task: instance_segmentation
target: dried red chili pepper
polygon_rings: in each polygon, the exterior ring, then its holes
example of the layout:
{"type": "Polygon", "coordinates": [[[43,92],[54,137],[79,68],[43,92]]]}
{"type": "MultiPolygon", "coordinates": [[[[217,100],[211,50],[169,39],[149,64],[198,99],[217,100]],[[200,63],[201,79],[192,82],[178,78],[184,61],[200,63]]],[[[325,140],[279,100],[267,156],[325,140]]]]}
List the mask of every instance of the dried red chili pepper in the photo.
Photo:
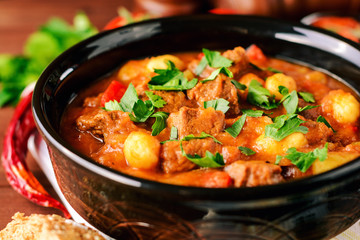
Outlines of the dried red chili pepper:
{"type": "Polygon", "coordinates": [[[27,146],[27,142],[31,134],[36,131],[36,127],[31,110],[32,91],[29,94],[22,98],[16,108],[7,130],[4,141],[2,156],[2,163],[6,173],[7,179],[11,186],[18,192],[33,202],[43,206],[56,208],[62,211],[67,218],[71,218],[70,214],[64,206],[58,201],[51,197],[48,193],[29,170],[26,163],[26,154],[28,150],[27,146]]]}

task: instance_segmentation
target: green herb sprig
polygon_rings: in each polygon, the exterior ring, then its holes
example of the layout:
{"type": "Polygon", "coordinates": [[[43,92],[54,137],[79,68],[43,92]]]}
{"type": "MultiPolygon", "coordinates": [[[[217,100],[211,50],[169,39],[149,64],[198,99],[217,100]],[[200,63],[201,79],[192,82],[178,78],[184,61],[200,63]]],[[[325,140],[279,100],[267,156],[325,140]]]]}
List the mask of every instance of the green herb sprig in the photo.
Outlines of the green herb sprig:
{"type": "Polygon", "coordinates": [[[119,110],[124,112],[128,112],[130,119],[134,122],[145,122],[148,118],[152,117],[156,118],[155,122],[152,126],[152,135],[155,136],[159,134],[166,126],[166,120],[170,114],[168,113],[159,111],[155,113],[155,108],[159,108],[163,107],[166,103],[160,96],[154,94],[153,92],[147,91],[145,93],[150,99],[146,101],[139,99],[135,88],[132,83],[130,83],[119,104],[116,100],[105,103],[105,110],[110,111],[119,110]]]}
{"type": "Polygon", "coordinates": [[[327,158],[328,148],[328,143],[326,143],[324,147],[321,149],[317,148],[310,152],[305,153],[297,151],[295,148],[289,148],[286,153],[288,154],[284,156],[277,156],[276,159],[277,164],[279,163],[282,158],[286,158],[290,160],[293,164],[297,166],[301,172],[305,172],[309,169],[316,159],[319,159],[319,161],[323,161],[327,158]]]}
{"type": "Polygon", "coordinates": [[[206,151],[205,155],[206,156],[202,157],[197,154],[191,155],[186,153],[184,149],[183,150],[182,142],[185,141],[189,141],[195,139],[204,139],[209,137],[213,139],[216,143],[223,144],[211,135],[202,132],[200,136],[197,137],[192,134],[188,135],[184,137],[180,140],[180,148],[183,156],[184,156],[191,161],[200,167],[213,168],[223,167],[225,165],[223,157],[220,153],[216,152],[215,155],[208,151],[206,151]]]}

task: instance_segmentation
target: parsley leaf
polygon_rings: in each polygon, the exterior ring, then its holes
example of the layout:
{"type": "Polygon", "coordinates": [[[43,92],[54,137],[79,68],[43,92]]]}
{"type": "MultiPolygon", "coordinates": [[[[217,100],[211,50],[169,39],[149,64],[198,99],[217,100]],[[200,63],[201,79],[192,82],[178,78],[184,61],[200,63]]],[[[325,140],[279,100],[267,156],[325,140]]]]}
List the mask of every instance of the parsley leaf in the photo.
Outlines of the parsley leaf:
{"type": "Polygon", "coordinates": [[[172,127],[170,133],[170,140],[177,140],[178,138],[178,131],[177,127],[173,126],[172,127]]]}
{"type": "Polygon", "coordinates": [[[181,149],[184,156],[191,161],[201,167],[213,168],[222,167],[225,165],[223,157],[220,153],[216,152],[214,156],[210,151],[206,151],[205,156],[206,157],[202,157],[197,154],[196,154],[193,156],[185,153],[183,149],[181,149]]]}
{"type": "Polygon", "coordinates": [[[168,91],[173,90],[179,90],[179,91],[191,89],[192,88],[197,84],[198,80],[195,78],[189,81],[185,77],[183,72],[176,68],[174,63],[171,61],[167,61],[167,64],[168,68],[166,69],[156,69],[153,71],[159,75],[157,75],[151,78],[150,82],[148,84],[149,89],[154,90],[164,90],[168,91]]]}
{"type": "Polygon", "coordinates": [[[265,137],[270,137],[277,141],[280,141],[286,137],[293,133],[298,132],[306,134],[308,132],[308,128],[303,126],[300,126],[300,124],[306,122],[297,117],[299,115],[295,114],[285,114],[287,115],[282,115],[275,118],[273,124],[266,125],[265,128],[265,137]]]}
{"type": "Polygon", "coordinates": [[[203,57],[200,61],[196,69],[195,70],[195,74],[199,76],[204,70],[208,64],[206,57],[203,57]]]}
{"type": "Polygon", "coordinates": [[[184,141],[189,141],[193,139],[203,139],[209,137],[211,137],[216,143],[220,143],[221,144],[216,138],[210,135],[203,132],[202,132],[200,136],[196,137],[192,134],[186,136],[180,140],[180,147],[182,155],[184,156],[191,161],[201,167],[207,167],[212,168],[223,167],[225,164],[223,158],[223,157],[220,153],[216,152],[215,155],[208,151],[207,150],[204,157],[199,156],[198,154],[194,154],[194,156],[191,155],[186,153],[183,148],[182,143],[184,141]]]}
{"type": "Polygon", "coordinates": [[[290,94],[286,95],[280,102],[282,101],[283,105],[286,110],[288,114],[296,113],[296,112],[298,108],[298,98],[297,93],[294,89],[290,94]]]}
{"type": "Polygon", "coordinates": [[[214,141],[215,142],[221,144],[223,144],[219,141],[213,136],[204,132],[201,132],[200,136],[196,137],[192,134],[185,136],[184,136],[182,140],[187,141],[194,139],[204,139],[208,137],[212,138],[214,141]]]}
{"type": "Polygon", "coordinates": [[[132,110],[135,104],[139,99],[135,88],[132,83],[130,83],[122,98],[121,97],[120,105],[121,111],[126,112],[132,112],[132,110]]]}
{"type": "Polygon", "coordinates": [[[118,102],[115,100],[111,101],[109,101],[105,103],[104,109],[107,111],[112,111],[121,110],[121,108],[119,102],[118,102]]]}
{"type": "Polygon", "coordinates": [[[213,51],[203,48],[204,57],[205,57],[209,66],[214,68],[229,67],[232,65],[232,61],[221,55],[220,52],[216,51],[213,51]]]}
{"type": "Polygon", "coordinates": [[[177,141],[178,139],[178,131],[177,127],[173,126],[172,126],[170,131],[170,135],[169,140],[166,140],[159,143],[163,144],[167,142],[173,141],[177,141]]]}
{"type": "Polygon", "coordinates": [[[268,110],[276,108],[278,106],[268,90],[261,85],[260,83],[253,79],[250,83],[248,90],[247,101],[252,104],[268,110]]]}
{"type": "Polygon", "coordinates": [[[312,103],[315,103],[315,100],[313,94],[306,92],[298,92],[298,93],[304,100],[304,101],[312,103]]]}
{"type": "Polygon", "coordinates": [[[166,119],[168,118],[169,114],[165,112],[157,112],[153,114],[152,113],[151,117],[155,117],[156,118],[155,122],[152,126],[152,136],[155,136],[159,134],[162,130],[166,128],[166,119]]]}
{"type": "Polygon", "coordinates": [[[233,74],[228,68],[224,67],[220,67],[222,68],[217,69],[212,72],[208,78],[201,81],[203,83],[205,82],[214,80],[220,73],[222,73],[227,76],[231,78],[233,77],[233,74]]]}
{"type": "Polygon", "coordinates": [[[246,85],[242,84],[237,81],[233,80],[231,80],[231,82],[237,89],[242,90],[244,90],[248,87],[246,85]]]}
{"type": "Polygon", "coordinates": [[[281,73],[283,72],[279,70],[271,67],[268,67],[264,70],[270,71],[274,73],[281,73]]]}
{"type": "Polygon", "coordinates": [[[161,108],[164,107],[164,106],[167,102],[163,100],[160,96],[154,94],[153,92],[149,91],[145,91],[145,93],[149,98],[153,106],[157,108],[161,108]]]}
{"type": "Polygon", "coordinates": [[[224,130],[227,132],[233,137],[236,138],[240,133],[243,127],[246,120],[247,115],[245,114],[243,114],[232,126],[224,130]]]}
{"type": "Polygon", "coordinates": [[[220,68],[214,71],[213,71],[211,75],[205,80],[203,81],[207,81],[214,80],[218,74],[222,73],[221,72],[230,77],[232,77],[232,73],[226,68],[232,66],[232,61],[224,57],[217,51],[213,51],[203,48],[204,57],[202,58],[197,67],[195,70],[195,74],[200,75],[206,67],[208,65],[213,68],[220,68]]]}
{"type": "Polygon", "coordinates": [[[222,98],[220,98],[215,100],[205,101],[203,104],[205,109],[211,107],[215,109],[216,110],[221,111],[225,114],[230,108],[229,106],[229,102],[226,100],[222,98]]]}
{"type": "Polygon", "coordinates": [[[316,106],[310,105],[308,105],[301,108],[298,108],[297,112],[299,113],[300,112],[311,109],[319,107],[321,105],[314,105],[316,106]]]}
{"type": "Polygon", "coordinates": [[[256,152],[253,150],[249,148],[241,146],[238,147],[238,148],[241,152],[247,156],[250,156],[255,154],[256,152]]]}
{"type": "Polygon", "coordinates": [[[289,148],[287,152],[286,151],[287,155],[283,156],[290,160],[293,164],[297,166],[301,172],[306,172],[317,158],[319,161],[323,161],[327,158],[328,148],[328,143],[326,143],[324,147],[324,148],[321,149],[317,148],[311,152],[303,153],[304,152],[299,152],[294,148],[289,148]]]}
{"type": "Polygon", "coordinates": [[[316,121],[318,122],[322,122],[323,123],[335,133],[336,132],[332,127],[330,124],[323,116],[319,115],[316,121]]]}
{"type": "Polygon", "coordinates": [[[132,110],[132,113],[129,114],[131,120],[135,122],[145,122],[154,112],[153,106],[152,105],[148,106],[145,102],[139,99],[135,103],[132,110]]]}
{"type": "Polygon", "coordinates": [[[259,110],[246,109],[242,109],[241,111],[248,116],[253,117],[261,117],[264,113],[263,111],[259,110]]]}

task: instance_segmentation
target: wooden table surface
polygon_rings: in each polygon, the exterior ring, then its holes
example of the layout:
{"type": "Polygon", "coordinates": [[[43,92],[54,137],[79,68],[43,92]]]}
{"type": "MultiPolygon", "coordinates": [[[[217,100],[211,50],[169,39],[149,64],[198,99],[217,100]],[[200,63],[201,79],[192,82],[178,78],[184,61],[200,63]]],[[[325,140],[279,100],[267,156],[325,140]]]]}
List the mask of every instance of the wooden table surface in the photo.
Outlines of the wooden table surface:
{"type": "MultiPolygon", "coordinates": [[[[79,9],[83,10],[89,17],[91,21],[100,29],[112,18],[116,16],[118,6],[124,6],[132,10],[134,3],[130,0],[95,0],[91,1],[87,0],[63,0],[59,1],[49,0],[0,0],[0,54],[4,53],[21,54],[23,45],[30,33],[36,30],[38,26],[44,23],[52,16],[58,16],[70,22],[72,21],[73,17],[79,9]]],[[[27,215],[32,213],[53,214],[51,213],[62,214],[57,210],[39,206],[29,201],[13,190],[6,180],[4,169],[0,165],[0,229],[3,229],[10,220],[12,215],[17,212],[23,212],[27,215]]],[[[6,130],[14,111],[12,107],[0,108],[0,152],[2,152],[3,140],[6,130]]],[[[34,174],[49,192],[53,193],[52,188],[31,156],[27,156],[27,161],[30,168],[34,174]]]]}

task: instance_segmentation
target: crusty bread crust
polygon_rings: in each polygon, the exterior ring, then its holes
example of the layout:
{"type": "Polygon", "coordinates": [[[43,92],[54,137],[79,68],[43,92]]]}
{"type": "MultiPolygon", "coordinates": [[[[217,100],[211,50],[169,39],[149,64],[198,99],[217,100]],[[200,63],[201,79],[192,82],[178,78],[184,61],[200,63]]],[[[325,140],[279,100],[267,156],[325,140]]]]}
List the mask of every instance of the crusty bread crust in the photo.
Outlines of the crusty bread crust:
{"type": "Polygon", "coordinates": [[[47,215],[33,214],[25,217],[23,213],[17,213],[11,218],[13,219],[0,233],[0,239],[3,240],[50,240],[104,240],[106,239],[94,230],[87,227],[61,217],[57,215],[47,215]]]}

